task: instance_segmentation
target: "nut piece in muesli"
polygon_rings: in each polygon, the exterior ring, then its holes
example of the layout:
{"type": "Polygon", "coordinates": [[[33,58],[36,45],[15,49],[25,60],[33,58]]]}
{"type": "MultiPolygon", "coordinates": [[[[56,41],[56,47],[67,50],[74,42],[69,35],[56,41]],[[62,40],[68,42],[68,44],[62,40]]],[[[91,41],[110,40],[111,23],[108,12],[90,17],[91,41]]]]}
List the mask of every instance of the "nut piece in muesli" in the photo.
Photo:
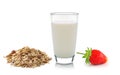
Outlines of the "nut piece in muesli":
{"type": "Polygon", "coordinates": [[[16,66],[17,67],[21,67],[32,68],[37,67],[41,65],[43,65],[47,63],[52,59],[49,57],[48,56],[46,53],[36,49],[27,47],[23,47],[23,48],[17,50],[13,50],[11,53],[6,56],[7,60],[7,62],[11,64],[12,65],[16,66]]]}

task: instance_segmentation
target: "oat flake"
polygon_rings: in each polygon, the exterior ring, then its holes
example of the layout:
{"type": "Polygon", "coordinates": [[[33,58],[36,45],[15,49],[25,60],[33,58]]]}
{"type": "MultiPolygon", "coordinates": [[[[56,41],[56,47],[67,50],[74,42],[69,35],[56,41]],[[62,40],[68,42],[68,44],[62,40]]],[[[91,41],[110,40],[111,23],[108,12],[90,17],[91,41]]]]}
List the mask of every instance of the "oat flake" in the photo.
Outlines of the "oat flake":
{"type": "Polygon", "coordinates": [[[36,49],[27,47],[24,47],[20,49],[15,51],[14,49],[10,54],[9,54],[6,56],[8,64],[9,63],[12,63],[10,64],[18,67],[22,67],[31,68],[37,67],[44,64],[48,63],[51,59],[52,58],[48,57],[48,55],[46,53],[36,49]]]}

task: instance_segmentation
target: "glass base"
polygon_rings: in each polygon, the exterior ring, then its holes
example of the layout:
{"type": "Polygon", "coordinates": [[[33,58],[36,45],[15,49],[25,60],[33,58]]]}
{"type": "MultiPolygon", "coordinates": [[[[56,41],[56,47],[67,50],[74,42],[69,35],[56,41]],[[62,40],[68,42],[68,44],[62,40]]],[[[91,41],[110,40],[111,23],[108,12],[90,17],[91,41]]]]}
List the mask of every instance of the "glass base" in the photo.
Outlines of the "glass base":
{"type": "Polygon", "coordinates": [[[66,64],[72,64],[74,59],[74,56],[73,56],[70,58],[60,58],[55,55],[55,59],[57,64],[63,64],[61,65],[66,64]]]}

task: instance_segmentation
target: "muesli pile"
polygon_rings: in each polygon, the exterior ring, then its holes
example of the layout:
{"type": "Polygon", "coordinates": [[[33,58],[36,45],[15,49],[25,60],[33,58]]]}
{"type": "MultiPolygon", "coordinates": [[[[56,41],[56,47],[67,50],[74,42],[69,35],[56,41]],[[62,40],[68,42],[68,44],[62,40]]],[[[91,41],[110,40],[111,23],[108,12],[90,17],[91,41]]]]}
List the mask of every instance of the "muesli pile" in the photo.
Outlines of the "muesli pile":
{"type": "Polygon", "coordinates": [[[48,57],[48,55],[46,53],[36,49],[27,47],[24,47],[20,49],[15,51],[14,49],[10,54],[9,54],[6,56],[8,64],[9,63],[12,63],[10,64],[18,67],[22,67],[31,68],[37,67],[44,64],[48,63],[51,59],[52,58],[48,57]]]}

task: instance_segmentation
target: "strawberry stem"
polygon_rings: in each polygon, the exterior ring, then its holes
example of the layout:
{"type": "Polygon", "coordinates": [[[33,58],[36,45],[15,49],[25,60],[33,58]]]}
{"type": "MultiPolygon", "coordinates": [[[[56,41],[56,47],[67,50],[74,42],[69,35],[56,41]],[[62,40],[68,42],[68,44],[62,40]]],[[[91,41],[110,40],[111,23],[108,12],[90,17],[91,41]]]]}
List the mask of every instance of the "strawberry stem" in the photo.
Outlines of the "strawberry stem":
{"type": "Polygon", "coordinates": [[[84,53],[78,52],[77,53],[77,54],[81,54],[84,55],[84,53]]]}
{"type": "Polygon", "coordinates": [[[77,54],[82,54],[84,56],[81,58],[85,58],[85,60],[86,64],[90,63],[89,59],[91,55],[92,49],[93,48],[87,48],[85,51],[85,53],[77,52],[77,54]]]}

